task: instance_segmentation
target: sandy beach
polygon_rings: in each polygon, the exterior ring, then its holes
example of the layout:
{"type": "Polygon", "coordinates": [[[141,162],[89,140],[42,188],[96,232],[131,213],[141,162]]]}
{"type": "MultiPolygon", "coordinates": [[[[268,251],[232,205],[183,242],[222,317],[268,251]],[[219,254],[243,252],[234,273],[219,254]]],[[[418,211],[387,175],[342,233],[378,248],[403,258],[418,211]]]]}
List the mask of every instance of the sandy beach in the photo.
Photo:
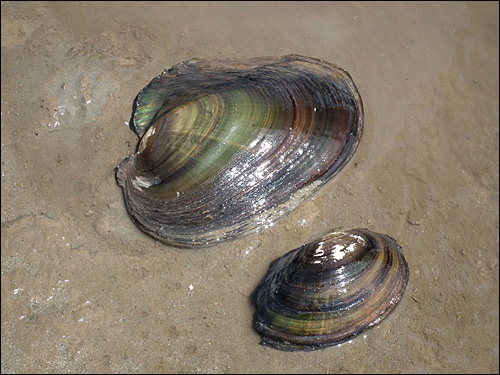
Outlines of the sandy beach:
{"type": "Polygon", "coordinates": [[[499,373],[499,2],[18,2],[1,1],[1,373],[499,373]],[[134,96],[164,70],[189,59],[237,59],[298,54],[328,61],[348,70],[359,89],[365,108],[365,129],[356,154],[340,174],[270,228],[219,245],[201,249],[182,249],[166,246],[138,230],[128,215],[113,169],[135,150],[139,138],[128,128],[134,96]],[[274,259],[305,243],[319,238],[333,228],[366,228],[393,236],[402,247],[411,272],[408,287],[398,308],[378,326],[344,344],[312,352],[286,352],[259,345],[261,339],[252,327],[255,309],[250,297],[274,259]]]}

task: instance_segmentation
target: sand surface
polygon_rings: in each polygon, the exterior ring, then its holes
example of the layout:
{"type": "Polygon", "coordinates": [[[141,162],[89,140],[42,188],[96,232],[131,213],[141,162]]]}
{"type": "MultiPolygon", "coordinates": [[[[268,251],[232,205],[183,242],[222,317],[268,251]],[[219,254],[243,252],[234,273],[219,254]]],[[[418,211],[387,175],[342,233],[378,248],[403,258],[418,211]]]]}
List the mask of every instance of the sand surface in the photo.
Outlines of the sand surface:
{"type": "Polygon", "coordinates": [[[411,373],[499,373],[499,6],[497,2],[370,3],[310,2],[157,2],[53,2],[1,2],[1,373],[160,373],[337,373],[366,372],[411,373]],[[286,55],[292,53],[323,59],[347,69],[358,86],[365,105],[365,131],[356,155],[342,172],[270,229],[210,248],[195,250],[169,248],[148,237],[133,224],[125,209],[121,188],[115,183],[114,168],[136,148],[137,137],[128,127],[133,98],[154,76],[180,62],[194,58],[243,58],[286,55]],[[249,297],[276,257],[337,227],[349,228],[364,227],[394,236],[402,246],[410,268],[410,281],[402,302],[393,313],[377,327],[343,345],[312,352],[284,352],[261,346],[252,325],[255,310],[249,297]]]}

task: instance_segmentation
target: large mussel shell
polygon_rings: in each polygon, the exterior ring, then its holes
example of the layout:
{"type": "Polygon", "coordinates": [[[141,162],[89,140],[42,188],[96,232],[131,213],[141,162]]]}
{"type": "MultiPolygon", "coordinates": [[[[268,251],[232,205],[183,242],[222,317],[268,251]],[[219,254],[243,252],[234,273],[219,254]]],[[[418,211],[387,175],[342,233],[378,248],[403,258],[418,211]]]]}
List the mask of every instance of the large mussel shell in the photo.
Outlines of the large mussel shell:
{"type": "Polygon", "coordinates": [[[137,152],[123,161],[117,169],[117,181],[122,186],[128,212],[142,230],[167,244],[183,247],[196,247],[210,245],[268,226],[303,200],[334,175],[349,161],[357,147],[362,133],[363,119],[362,102],[354,83],[347,72],[327,62],[296,55],[239,60],[194,60],[177,65],[153,79],[136,97],[130,126],[141,138],[137,152]]]}
{"type": "Polygon", "coordinates": [[[253,296],[257,311],[254,327],[261,336],[262,340],[261,344],[284,350],[315,350],[339,344],[348,340],[370,327],[376,325],[392,311],[404,293],[409,278],[408,267],[398,243],[389,236],[364,229],[355,229],[346,231],[333,232],[316,241],[293,250],[273,262],[268,273],[254,292],[253,296]]]}

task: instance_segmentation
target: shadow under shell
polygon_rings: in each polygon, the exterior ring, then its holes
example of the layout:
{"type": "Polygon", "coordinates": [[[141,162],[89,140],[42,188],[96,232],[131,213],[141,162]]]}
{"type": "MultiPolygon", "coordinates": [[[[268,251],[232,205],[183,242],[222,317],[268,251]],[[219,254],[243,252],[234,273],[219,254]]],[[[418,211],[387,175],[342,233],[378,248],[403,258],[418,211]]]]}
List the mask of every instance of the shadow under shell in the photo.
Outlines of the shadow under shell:
{"type": "Polygon", "coordinates": [[[353,155],[361,138],[363,123],[363,105],[355,85],[348,73],[332,64],[320,60],[297,55],[239,60],[194,60],[181,63],[157,76],[136,97],[130,126],[141,138],[136,153],[126,158],[118,167],[116,177],[123,190],[127,211],[140,229],[166,244],[181,247],[200,247],[212,245],[267,227],[292,209],[343,168],[353,155]]]}

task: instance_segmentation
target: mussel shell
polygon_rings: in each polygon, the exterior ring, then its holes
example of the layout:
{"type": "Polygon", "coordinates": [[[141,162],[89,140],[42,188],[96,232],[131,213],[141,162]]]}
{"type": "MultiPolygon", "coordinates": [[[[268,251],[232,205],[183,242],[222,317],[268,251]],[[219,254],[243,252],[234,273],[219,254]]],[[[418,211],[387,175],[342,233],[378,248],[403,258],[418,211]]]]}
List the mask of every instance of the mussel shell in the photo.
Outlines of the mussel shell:
{"type": "Polygon", "coordinates": [[[377,324],[393,310],[405,291],[409,279],[408,265],[396,240],[389,236],[364,229],[355,229],[347,231],[333,232],[316,241],[293,250],[273,262],[268,273],[252,295],[257,309],[254,327],[261,336],[262,340],[261,344],[288,351],[320,349],[339,344],[354,337],[368,328],[377,324]]]}
{"type": "Polygon", "coordinates": [[[244,60],[194,60],[177,65],[153,79],[136,97],[130,126],[141,138],[137,153],[124,160],[117,169],[117,181],[122,187],[128,212],[142,230],[167,244],[182,247],[201,247],[232,239],[260,228],[265,228],[296,206],[344,167],[356,149],[362,133],[363,121],[362,101],[353,81],[347,72],[327,62],[296,55],[275,58],[269,57],[244,60]]]}

